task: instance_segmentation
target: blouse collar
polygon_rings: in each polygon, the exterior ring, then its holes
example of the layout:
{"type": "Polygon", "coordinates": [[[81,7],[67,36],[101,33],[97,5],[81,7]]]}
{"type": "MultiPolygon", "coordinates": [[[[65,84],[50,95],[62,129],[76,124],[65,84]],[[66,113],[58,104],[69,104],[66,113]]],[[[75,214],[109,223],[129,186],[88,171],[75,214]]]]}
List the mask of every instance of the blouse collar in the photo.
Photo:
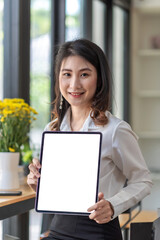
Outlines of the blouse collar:
{"type": "MultiPolygon", "coordinates": [[[[69,107],[63,119],[60,127],[60,131],[72,131],[70,125],[70,114],[71,110],[70,107],[69,107]]],[[[94,129],[92,130],[100,128],[100,126],[96,126],[94,123],[93,119],[90,116],[90,112],[82,127],[80,130],[81,131],[88,131],[90,129],[94,129]]]]}

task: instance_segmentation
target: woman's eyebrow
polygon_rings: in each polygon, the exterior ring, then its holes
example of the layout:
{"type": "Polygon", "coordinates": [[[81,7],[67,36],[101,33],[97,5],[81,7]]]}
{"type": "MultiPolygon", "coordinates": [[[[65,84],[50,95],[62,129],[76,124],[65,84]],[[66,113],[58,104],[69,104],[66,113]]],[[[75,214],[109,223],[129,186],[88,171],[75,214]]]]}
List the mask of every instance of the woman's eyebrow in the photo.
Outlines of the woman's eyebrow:
{"type": "Polygon", "coordinates": [[[62,69],[61,71],[63,72],[64,71],[73,71],[70,69],[62,69]]]}
{"type": "MultiPolygon", "coordinates": [[[[89,68],[83,68],[78,71],[91,71],[89,72],[93,71],[89,68]]],[[[72,72],[72,70],[70,69],[65,69],[67,68],[60,70],[63,72],[64,71],[68,71],[72,72]]]]}
{"type": "Polygon", "coordinates": [[[81,69],[79,70],[81,71],[93,71],[89,68],[83,68],[81,69]]]}

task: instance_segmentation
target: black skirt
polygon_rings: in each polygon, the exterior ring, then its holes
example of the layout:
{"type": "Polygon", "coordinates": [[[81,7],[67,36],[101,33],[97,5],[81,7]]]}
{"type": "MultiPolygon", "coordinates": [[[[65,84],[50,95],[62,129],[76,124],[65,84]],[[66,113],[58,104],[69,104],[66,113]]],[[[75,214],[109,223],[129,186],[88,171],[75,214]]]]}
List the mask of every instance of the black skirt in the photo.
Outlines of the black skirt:
{"type": "Polygon", "coordinates": [[[118,218],[116,218],[108,223],[104,224],[99,224],[94,221],[95,220],[90,220],[88,216],[82,216],[62,215],[55,215],[52,221],[50,228],[50,233],[48,237],[43,239],[48,240],[100,240],[122,240],[122,236],[118,218]]]}

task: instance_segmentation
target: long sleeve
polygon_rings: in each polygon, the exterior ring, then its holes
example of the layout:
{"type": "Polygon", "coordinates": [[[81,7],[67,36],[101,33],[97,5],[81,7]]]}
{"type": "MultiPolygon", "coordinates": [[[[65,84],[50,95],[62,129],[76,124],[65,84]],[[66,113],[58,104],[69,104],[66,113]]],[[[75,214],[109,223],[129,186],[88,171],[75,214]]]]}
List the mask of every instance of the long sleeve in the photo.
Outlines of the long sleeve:
{"type": "Polygon", "coordinates": [[[150,177],[150,173],[147,167],[139,147],[136,136],[127,123],[122,121],[116,128],[113,134],[112,139],[112,159],[116,165],[127,179],[128,181],[127,186],[122,189],[115,195],[108,199],[114,207],[114,213],[115,211],[114,218],[120,214],[134,205],[141,200],[151,192],[152,182],[150,177]]]}

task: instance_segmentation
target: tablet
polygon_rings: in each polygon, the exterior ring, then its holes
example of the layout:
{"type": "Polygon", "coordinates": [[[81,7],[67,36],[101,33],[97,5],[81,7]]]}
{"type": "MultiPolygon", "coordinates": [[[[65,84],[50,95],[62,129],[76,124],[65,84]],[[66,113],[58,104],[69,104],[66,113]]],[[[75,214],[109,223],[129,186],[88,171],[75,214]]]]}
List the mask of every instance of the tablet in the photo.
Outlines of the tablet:
{"type": "Polygon", "coordinates": [[[41,167],[40,172],[41,176],[38,181],[36,200],[35,208],[37,212],[80,215],[87,215],[91,214],[86,210],[97,202],[98,198],[98,190],[99,178],[100,164],[101,148],[102,134],[99,132],[57,132],[45,131],[42,135],[42,141],[40,159],[41,167]]]}

